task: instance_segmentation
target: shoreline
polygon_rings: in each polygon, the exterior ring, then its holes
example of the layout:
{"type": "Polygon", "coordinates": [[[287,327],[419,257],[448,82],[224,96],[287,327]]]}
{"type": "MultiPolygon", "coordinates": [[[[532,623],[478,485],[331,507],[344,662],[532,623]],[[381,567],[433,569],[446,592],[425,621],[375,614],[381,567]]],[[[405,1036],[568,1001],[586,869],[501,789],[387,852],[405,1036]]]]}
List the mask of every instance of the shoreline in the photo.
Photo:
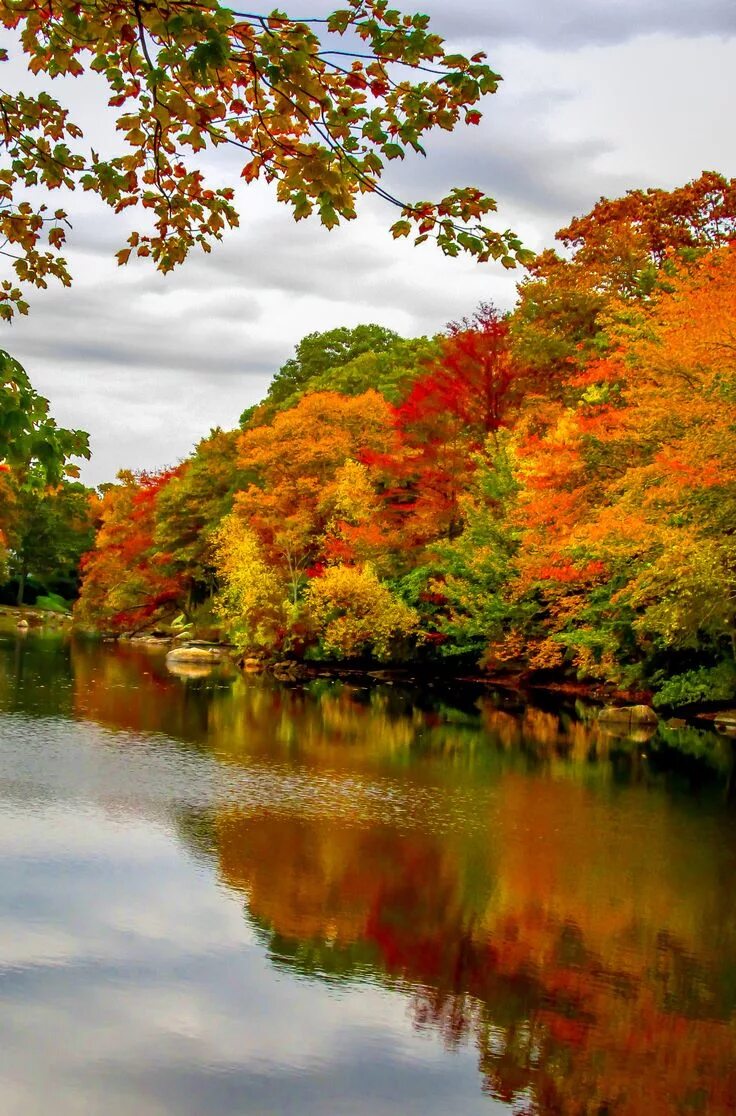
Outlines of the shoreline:
{"type": "MultiPolygon", "coordinates": [[[[93,632],[75,628],[70,614],[40,609],[32,605],[0,605],[0,634],[24,636],[46,630],[56,635],[89,639],[108,646],[114,643],[132,646],[142,646],[167,652],[175,649],[202,648],[202,661],[208,658],[205,648],[220,651],[219,661],[227,660],[245,674],[265,674],[284,684],[293,684],[323,678],[361,681],[368,685],[382,684],[437,688],[459,686],[480,691],[500,690],[527,702],[532,695],[547,695],[560,699],[579,700],[597,708],[643,706],[651,708],[662,723],[672,720],[714,728],[718,724],[725,735],[736,736],[736,700],[666,707],[656,710],[652,703],[652,693],[646,690],[625,690],[598,682],[583,682],[563,677],[544,679],[530,678],[522,672],[497,675],[477,673],[468,668],[453,670],[442,664],[415,662],[382,666],[374,663],[326,662],[259,656],[252,658],[237,653],[232,645],[222,641],[186,640],[164,633],[115,633],[93,632]]],[[[218,660],[212,657],[210,661],[214,667],[218,660]]]]}

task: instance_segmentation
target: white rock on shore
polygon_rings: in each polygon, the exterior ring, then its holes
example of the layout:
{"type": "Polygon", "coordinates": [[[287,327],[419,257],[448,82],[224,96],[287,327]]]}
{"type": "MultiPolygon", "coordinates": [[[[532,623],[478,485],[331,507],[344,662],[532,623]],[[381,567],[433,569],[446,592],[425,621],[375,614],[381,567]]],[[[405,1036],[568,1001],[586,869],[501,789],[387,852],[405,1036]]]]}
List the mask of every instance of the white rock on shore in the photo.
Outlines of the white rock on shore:
{"type": "Polygon", "coordinates": [[[215,663],[227,661],[229,657],[225,648],[216,646],[184,646],[175,648],[168,652],[166,656],[167,663],[183,662],[198,663],[215,663]]]}

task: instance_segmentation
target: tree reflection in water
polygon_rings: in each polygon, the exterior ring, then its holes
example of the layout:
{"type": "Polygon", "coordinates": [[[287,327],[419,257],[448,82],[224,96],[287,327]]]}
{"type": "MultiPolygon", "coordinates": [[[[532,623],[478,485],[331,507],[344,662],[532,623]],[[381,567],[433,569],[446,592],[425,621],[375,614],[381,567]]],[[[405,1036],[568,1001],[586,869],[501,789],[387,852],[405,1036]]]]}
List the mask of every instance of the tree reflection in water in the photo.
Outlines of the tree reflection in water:
{"type": "MultiPolygon", "coordinates": [[[[306,809],[278,799],[246,809],[233,800],[177,821],[182,838],[208,850],[225,885],[243,896],[245,912],[273,963],[304,979],[385,985],[406,996],[414,1028],[441,1035],[448,1047],[475,1043],[484,1090],[523,1113],[581,1116],[736,1112],[736,904],[732,885],[736,856],[732,808],[722,799],[732,768],[731,741],[694,730],[659,730],[650,738],[613,737],[575,708],[516,708],[513,699],[472,695],[457,705],[388,687],[362,688],[323,680],[293,690],[238,676],[174,677],[159,658],[129,646],[108,654],[81,646],[72,651],[70,707],[73,715],[131,731],[163,734],[214,757],[221,765],[297,771],[348,788],[340,808],[306,809]],[[381,810],[382,796],[390,793],[391,809],[381,810]]],[[[31,685],[34,663],[27,661],[19,679],[0,679],[6,699],[15,685],[31,685]]]]}

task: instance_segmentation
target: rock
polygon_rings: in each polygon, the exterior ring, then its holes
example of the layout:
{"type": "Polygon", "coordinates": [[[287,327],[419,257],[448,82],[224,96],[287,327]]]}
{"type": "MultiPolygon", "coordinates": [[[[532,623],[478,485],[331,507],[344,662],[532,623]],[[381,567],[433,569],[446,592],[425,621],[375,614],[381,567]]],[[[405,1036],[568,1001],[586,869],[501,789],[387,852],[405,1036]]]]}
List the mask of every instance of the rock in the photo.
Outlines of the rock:
{"type": "Polygon", "coordinates": [[[714,719],[714,726],[717,732],[724,735],[732,736],[736,736],[736,710],[726,710],[716,715],[714,719]]]}
{"type": "Polygon", "coordinates": [[[601,709],[598,714],[598,720],[602,722],[619,724],[621,723],[630,724],[631,720],[628,708],[624,707],[606,706],[601,709]]]}
{"type": "Polygon", "coordinates": [[[657,725],[658,717],[656,713],[651,707],[644,705],[634,705],[632,706],[608,706],[601,709],[597,718],[601,722],[622,725],[657,725]]]}
{"type": "Polygon", "coordinates": [[[259,673],[263,671],[263,663],[260,659],[253,657],[247,657],[242,661],[242,666],[245,671],[249,673],[259,673]]]}
{"type": "Polygon", "coordinates": [[[687,722],[683,719],[674,717],[669,719],[666,723],[668,728],[675,729],[682,729],[687,727],[687,722]]]}
{"type": "Polygon", "coordinates": [[[28,621],[24,619],[18,621],[16,626],[18,631],[27,631],[30,626],[28,621]]]}
{"type": "Polygon", "coordinates": [[[167,663],[174,662],[194,662],[201,663],[205,662],[214,663],[227,661],[227,653],[224,648],[216,646],[184,646],[175,648],[169,651],[166,656],[167,663]]]}
{"type": "Polygon", "coordinates": [[[635,705],[630,707],[629,706],[632,724],[645,725],[657,725],[659,721],[658,715],[651,706],[643,705],[635,705]]]}
{"type": "Polygon", "coordinates": [[[194,679],[206,678],[221,665],[217,660],[209,662],[170,661],[167,656],[167,669],[171,674],[181,678],[194,679]]]}

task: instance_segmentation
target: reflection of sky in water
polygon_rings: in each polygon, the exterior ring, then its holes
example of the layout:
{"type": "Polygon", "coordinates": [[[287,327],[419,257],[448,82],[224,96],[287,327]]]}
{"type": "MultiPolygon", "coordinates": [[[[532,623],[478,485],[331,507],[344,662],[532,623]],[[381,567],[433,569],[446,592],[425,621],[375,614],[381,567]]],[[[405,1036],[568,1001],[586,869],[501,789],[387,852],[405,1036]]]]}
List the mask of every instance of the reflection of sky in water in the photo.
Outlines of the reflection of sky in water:
{"type": "Polygon", "coordinates": [[[109,735],[88,725],[3,718],[0,740],[0,1098],[4,1116],[106,1112],[113,1116],[220,1113],[380,1116],[384,1113],[489,1112],[496,1106],[480,1093],[473,1048],[447,1058],[438,1039],[417,1034],[407,1023],[404,996],[367,984],[337,988],[288,976],[268,964],[243,915],[242,899],[219,884],[211,867],[188,852],[165,819],[170,804],[212,802],[214,766],[207,758],[173,752],[163,740],[157,754],[125,738],[112,747],[109,735]]]}
{"type": "Polygon", "coordinates": [[[64,647],[30,640],[0,651],[0,797],[0,1108],[1,1116],[236,1113],[245,1116],[359,1116],[510,1113],[678,1116],[694,1104],[710,1116],[736,1113],[736,845],[733,814],[723,799],[732,763],[729,741],[683,730],[676,753],[665,734],[623,741],[561,709],[518,706],[513,699],[452,700],[325,682],[291,690],[246,678],[182,679],[167,674],[163,659],[134,648],[64,647]]]}

